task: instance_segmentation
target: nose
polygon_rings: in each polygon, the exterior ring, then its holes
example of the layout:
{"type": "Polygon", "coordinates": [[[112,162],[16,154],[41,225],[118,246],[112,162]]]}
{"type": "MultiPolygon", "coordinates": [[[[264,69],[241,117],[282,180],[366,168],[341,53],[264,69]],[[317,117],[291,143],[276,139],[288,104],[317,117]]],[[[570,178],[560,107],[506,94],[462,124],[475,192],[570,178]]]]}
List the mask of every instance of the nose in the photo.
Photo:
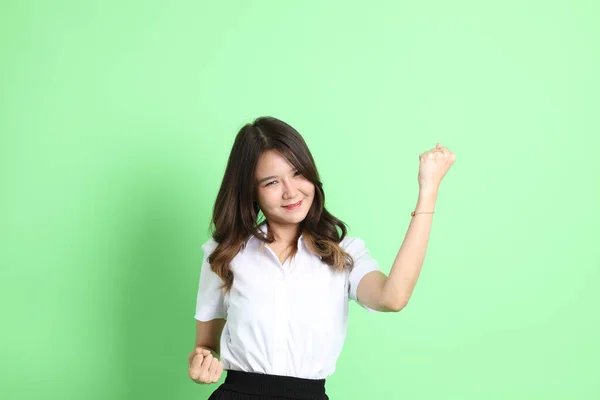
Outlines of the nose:
{"type": "Polygon", "coordinates": [[[297,187],[297,183],[293,180],[285,179],[283,182],[284,187],[283,194],[283,198],[286,199],[293,199],[297,197],[298,188],[297,187]]]}

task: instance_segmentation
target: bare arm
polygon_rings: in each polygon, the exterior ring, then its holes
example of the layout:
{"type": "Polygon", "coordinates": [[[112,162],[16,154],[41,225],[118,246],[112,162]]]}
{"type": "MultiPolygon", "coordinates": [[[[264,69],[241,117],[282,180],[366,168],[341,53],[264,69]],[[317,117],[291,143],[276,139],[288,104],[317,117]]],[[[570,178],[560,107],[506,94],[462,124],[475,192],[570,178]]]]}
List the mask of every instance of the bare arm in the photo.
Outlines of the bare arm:
{"type": "Polygon", "coordinates": [[[200,321],[196,320],[196,333],[195,348],[201,347],[210,350],[214,357],[220,358],[220,342],[221,336],[226,320],[221,318],[208,321],[200,321]]]}
{"type": "MultiPolygon", "coordinates": [[[[398,252],[388,277],[380,271],[373,271],[364,276],[357,287],[357,298],[368,307],[378,311],[388,312],[393,311],[399,311],[406,306],[416,285],[425,257],[431,229],[433,214],[417,214],[412,218],[403,242],[398,252]]],[[[416,208],[417,212],[422,211],[433,211],[437,198],[437,191],[420,190],[416,208]]]]}
{"type": "Polygon", "coordinates": [[[377,271],[371,272],[363,277],[357,288],[357,297],[370,308],[385,311],[399,311],[406,306],[413,292],[425,258],[428,243],[432,224],[433,214],[426,214],[433,212],[436,204],[439,186],[444,176],[455,161],[456,157],[450,150],[437,143],[436,148],[421,154],[419,158],[420,162],[418,179],[420,188],[417,205],[415,211],[419,214],[413,215],[403,242],[398,252],[388,277],[377,271]]]}
{"type": "MultiPolygon", "coordinates": [[[[418,279],[425,259],[433,218],[433,214],[417,214],[411,220],[404,240],[398,252],[389,275],[383,286],[382,293],[382,301],[396,311],[401,309],[406,306],[416,285],[418,279]]],[[[415,209],[418,211],[433,211],[437,198],[437,191],[420,191],[417,205],[415,209]]]]}

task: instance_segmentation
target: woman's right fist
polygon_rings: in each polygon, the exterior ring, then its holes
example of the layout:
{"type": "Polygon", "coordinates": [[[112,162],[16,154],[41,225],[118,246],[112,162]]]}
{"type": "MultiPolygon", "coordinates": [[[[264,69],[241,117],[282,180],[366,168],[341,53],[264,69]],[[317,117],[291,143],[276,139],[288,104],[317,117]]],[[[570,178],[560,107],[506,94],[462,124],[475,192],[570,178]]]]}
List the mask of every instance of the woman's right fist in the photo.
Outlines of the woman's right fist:
{"type": "Polygon", "coordinates": [[[219,359],[214,356],[210,350],[198,347],[193,351],[191,352],[188,358],[188,372],[191,379],[195,382],[201,384],[217,383],[221,376],[223,369],[223,363],[219,359]]]}

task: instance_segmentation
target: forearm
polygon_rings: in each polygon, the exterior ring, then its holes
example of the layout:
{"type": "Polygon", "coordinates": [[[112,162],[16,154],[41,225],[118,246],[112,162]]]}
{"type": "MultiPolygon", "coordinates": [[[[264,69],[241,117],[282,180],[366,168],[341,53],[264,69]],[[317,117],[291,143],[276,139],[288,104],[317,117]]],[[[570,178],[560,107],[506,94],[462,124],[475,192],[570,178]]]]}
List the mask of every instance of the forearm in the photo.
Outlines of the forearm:
{"type": "MultiPolygon", "coordinates": [[[[433,219],[433,214],[416,214],[411,220],[408,229],[383,288],[383,297],[386,304],[390,305],[395,309],[400,309],[406,305],[413,291],[421,271],[422,266],[424,262],[433,219]]],[[[421,189],[419,193],[417,204],[415,208],[415,212],[433,212],[437,199],[437,189],[433,190],[421,189]]]]}

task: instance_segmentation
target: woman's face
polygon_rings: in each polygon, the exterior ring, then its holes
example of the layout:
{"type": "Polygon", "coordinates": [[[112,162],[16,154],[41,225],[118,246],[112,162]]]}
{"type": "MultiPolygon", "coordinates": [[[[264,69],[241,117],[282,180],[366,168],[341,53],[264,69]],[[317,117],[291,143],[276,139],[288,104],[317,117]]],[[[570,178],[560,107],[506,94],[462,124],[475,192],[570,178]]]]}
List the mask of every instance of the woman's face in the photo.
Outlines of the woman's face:
{"type": "Polygon", "coordinates": [[[310,209],[313,201],[315,188],[313,183],[305,178],[279,153],[272,149],[263,153],[258,161],[255,174],[255,179],[257,187],[257,203],[270,224],[278,224],[282,225],[297,224],[304,220],[310,209]],[[286,207],[301,202],[293,208],[286,207]]]}

